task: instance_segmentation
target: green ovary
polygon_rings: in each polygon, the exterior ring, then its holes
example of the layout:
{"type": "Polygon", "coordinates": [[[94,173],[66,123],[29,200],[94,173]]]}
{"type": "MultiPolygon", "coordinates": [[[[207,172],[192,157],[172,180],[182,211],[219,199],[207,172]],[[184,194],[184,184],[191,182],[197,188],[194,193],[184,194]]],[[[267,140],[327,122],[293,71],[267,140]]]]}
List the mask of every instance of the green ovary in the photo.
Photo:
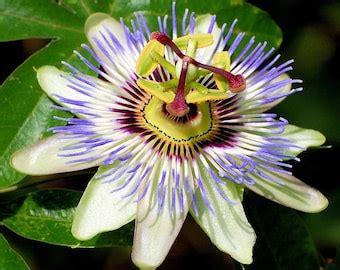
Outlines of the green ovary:
{"type": "Polygon", "coordinates": [[[170,117],[165,113],[163,107],[165,103],[156,97],[152,97],[148,104],[144,107],[144,118],[149,126],[153,129],[158,131],[158,133],[162,134],[176,141],[186,141],[200,137],[207,134],[211,130],[212,122],[209,103],[205,102],[197,105],[197,114],[183,123],[175,119],[170,117]]]}

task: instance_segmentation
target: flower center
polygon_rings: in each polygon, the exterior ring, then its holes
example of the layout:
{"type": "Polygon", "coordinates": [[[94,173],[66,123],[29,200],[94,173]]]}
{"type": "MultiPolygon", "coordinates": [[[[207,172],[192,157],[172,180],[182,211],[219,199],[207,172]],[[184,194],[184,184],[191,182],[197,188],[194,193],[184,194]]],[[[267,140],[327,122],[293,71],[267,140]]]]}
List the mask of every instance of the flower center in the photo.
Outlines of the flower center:
{"type": "Polygon", "coordinates": [[[197,49],[204,48],[213,44],[213,36],[210,34],[195,34],[184,36],[172,41],[166,34],[154,31],[151,35],[151,39],[141,52],[136,64],[136,70],[137,74],[145,78],[139,78],[137,81],[138,86],[166,103],[166,109],[168,113],[176,117],[182,117],[186,115],[190,112],[190,108],[188,104],[193,103],[199,104],[208,101],[224,99],[227,97],[227,90],[236,93],[245,89],[246,84],[242,75],[234,75],[229,72],[230,68],[230,58],[228,52],[219,52],[214,55],[213,60],[213,65],[201,63],[195,59],[197,49]],[[152,74],[159,66],[168,71],[171,76],[170,80],[163,82],[157,82],[152,79],[152,74]],[[199,79],[210,74],[213,75],[217,89],[210,89],[198,82],[199,79]],[[164,58],[165,50],[165,46],[169,47],[179,59],[175,66],[164,58]]]}
{"type": "Polygon", "coordinates": [[[211,130],[212,122],[209,103],[203,103],[196,105],[192,104],[188,105],[189,111],[186,116],[178,117],[170,117],[173,116],[168,110],[164,111],[164,102],[155,97],[152,97],[144,109],[144,119],[151,129],[168,139],[178,142],[201,138],[211,130]]]}

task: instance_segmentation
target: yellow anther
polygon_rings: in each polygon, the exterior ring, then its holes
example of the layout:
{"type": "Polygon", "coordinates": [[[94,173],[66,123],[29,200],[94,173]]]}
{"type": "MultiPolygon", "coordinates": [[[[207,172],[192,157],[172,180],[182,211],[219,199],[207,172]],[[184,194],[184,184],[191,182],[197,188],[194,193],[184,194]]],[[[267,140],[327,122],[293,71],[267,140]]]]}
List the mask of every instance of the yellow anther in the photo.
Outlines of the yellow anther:
{"type": "MultiPolygon", "coordinates": [[[[213,60],[213,66],[218,67],[227,71],[230,71],[230,56],[228,52],[226,51],[221,51],[223,52],[218,52],[214,55],[213,60]]],[[[227,91],[228,89],[228,85],[229,85],[227,80],[221,76],[217,74],[213,74],[214,79],[218,89],[223,91],[227,91]]]]}
{"type": "Polygon", "coordinates": [[[180,50],[186,50],[189,42],[189,40],[193,40],[197,42],[197,48],[202,48],[207,47],[213,44],[213,36],[210,34],[191,34],[193,35],[189,35],[183,36],[173,40],[173,42],[177,45],[180,50]]]}
{"type": "Polygon", "coordinates": [[[209,90],[207,94],[205,94],[195,89],[186,95],[185,99],[187,103],[201,103],[206,101],[210,101],[219,100],[227,98],[227,92],[222,90],[215,89],[209,90]]]}
{"type": "MultiPolygon", "coordinates": [[[[154,96],[166,103],[170,103],[174,100],[175,94],[172,90],[168,90],[171,88],[171,81],[166,82],[165,84],[160,82],[156,82],[144,79],[138,79],[137,81],[137,85],[144,90],[154,96]]],[[[174,86],[176,84],[175,80],[174,82],[174,86]]]]}
{"type": "Polygon", "coordinates": [[[151,39],[143,49],[137,60],[136,65],[136,73],[143,77],[148,76],[155,70],[158,64],[154,57],[150,56],[154,53],[156,53],[163,57],[164,55],[165,47],[161,43],[156,40],[152,40],[151,39]]]}

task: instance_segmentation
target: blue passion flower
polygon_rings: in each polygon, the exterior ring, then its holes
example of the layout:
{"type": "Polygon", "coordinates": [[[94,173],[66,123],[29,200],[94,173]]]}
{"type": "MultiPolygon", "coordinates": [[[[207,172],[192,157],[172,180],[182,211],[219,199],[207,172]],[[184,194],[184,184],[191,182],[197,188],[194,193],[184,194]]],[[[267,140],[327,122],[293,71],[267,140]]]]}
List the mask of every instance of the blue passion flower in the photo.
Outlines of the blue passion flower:
{"type": "Polygon", "coordinates": [[[117,21],[106,14],[98,13],[89,17],[84,30],[91,46],[81,45],[92,55],[92,62],[75,50],[80,60],[95,73],[96,77],[86,75],[70,64],[64,63],[71,71],[65,72],[51,66],[41,67],[37,72],[39,85],[56,104],[55,108],[72,113],[75,117],[59,118],[68,124],[51,128],[55,134],[15,153],[11,164],[19,171],[32,175],[44,175],[75,171],[99,166],[98,171],[90,181],[76,210],[72,228],[73,237],[85,241],[99,233],[117,229],[135,219],[132,259],[140,268],[153,268],[159,266],[165,258],[178,234],[189,212],[218,248],[243,264],[252,263],[252,250],[256,236],[246,217],[241,203],[244,187],[278,203],[306,212],[319,212],[327,206],[327,200],[321,193],[294,177],[286,160],[295,159],[300,152],[311,146],[324,144],[324,136],[317,131],[304,129],[288,124],[287,120],[267,111],[291,94],[301,90],[301,80],[290,78],[286,73],[291,70],[292,60],[277,65],[279,56],[272,57],[274,49],[267,49],[267,43],[255,43],[255,37],[243,44],[244,32],[232,37],[236,23],[217,25],[216,16],[208,15],[197,16],[186,9],[181,20],[176,19],[175,3],[173,4],[172,18],[158,17],[158,29],[152,33],[142,13],[136,12],[130,29],[123,20],[117,21]]]}

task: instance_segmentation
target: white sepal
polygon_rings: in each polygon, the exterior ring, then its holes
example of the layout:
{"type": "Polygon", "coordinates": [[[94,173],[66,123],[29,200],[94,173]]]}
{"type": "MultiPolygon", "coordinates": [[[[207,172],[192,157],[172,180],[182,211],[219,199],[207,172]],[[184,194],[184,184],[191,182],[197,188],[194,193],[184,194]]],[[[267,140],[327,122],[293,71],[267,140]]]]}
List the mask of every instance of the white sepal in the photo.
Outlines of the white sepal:
{"type": "Polygon", "coordinates": [[[325,209],[328,205],[328,201],[321,192],[315,189],[304,183],[295,177],[291,175],[282,173],[274,172],[262,169],[262,171],[275,181],[266,180],[259,176],[255,174],[250,175],[255,181],[255,185],[249,185],[246,187],[266,198],[279,203],[283,205],[300,211],[312,213],[319,212],[325,209]],[[273,182],[277,181],[278,183],[273,182]]]}
{"type": "MultiPolygon", "coordinates": [[[[71,146],[78,141],[75,139],[65,139],[63,134],[58,134],[42,140],[32,145],[15,152],[12,157],[11,163],[14,168],[20,172],[31,175],[44,175],[76,171],[98,166],[102,160],[96,160],[83,163],[68,163],[76,158],[74,157],[64,157],[59,155],[63,153],[61,150],[65,147],[71,146]]],[[[82,157],[90,157],[86,155],[82,157]]]]}
{"type": "Polygon", "coordinates": [[[207,199],[210,204],[211,211],[210,209],[209,211],[198,189],[196,193],[198,199],[197,203],[199,215],[197,217],[193,209],[191,209],[191,213],[201,227],[209,237],[212,242],[217,248],[226,253],[227,253],[236,260],[244,264],[250,264],[252,261],[252,252],[256,237],[255,233],[248,221],[243,209],[241,195],[242,197],[243,190],[231,182],[225,183],[225,185],[220,184],[221,192],[232,202],[229,202],[222,198],[216,188],[216,184],[212,178],[206,174],[204,180],[207,199]]]}
{"type": "Polygon", "coordinates": [[[93,237],[99,233],[115,230],[135,219],[137,205],[135,201],[135,196],[127,197],[123,196],[127,194],[125,189],[117,191],[111,192],[112,190],[116,189],[118,185],[125,181],[126,176],[123,175],[120,180],[106,182],[98,176],[103,174],[118,165],[114,163],[113,165],[104,166],[100,167],[97,173],[90,181],[76,209],[72,226],[72,233],[74,237],[80,240],[87,240],[93,237]]]}

